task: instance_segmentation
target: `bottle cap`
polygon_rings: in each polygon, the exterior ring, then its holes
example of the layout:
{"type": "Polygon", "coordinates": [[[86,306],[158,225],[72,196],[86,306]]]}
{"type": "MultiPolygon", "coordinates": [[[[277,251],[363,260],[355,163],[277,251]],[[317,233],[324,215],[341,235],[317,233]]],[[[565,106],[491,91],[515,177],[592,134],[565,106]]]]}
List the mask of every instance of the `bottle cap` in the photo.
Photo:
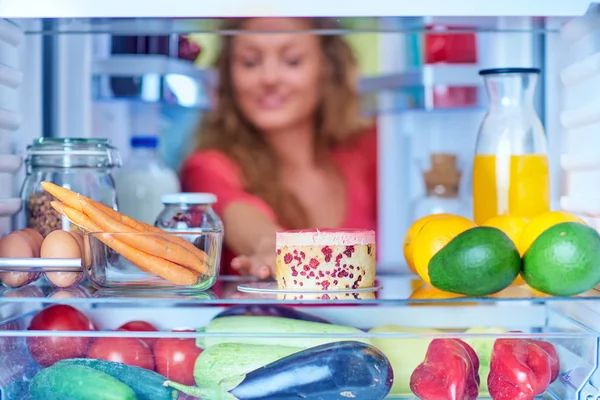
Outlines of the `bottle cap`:
{"type": "Polygon", "coordinates": [[[172,194],[166,194],[161,196],[161,202],[164,204],[213,204],[217,202],[217,195],[210,193],[174,193],[172,194]]]}
{"type": "Polygon", "coordinates": [[[428,195],[432,196],[448,198],[457,197],[461,178],[461,174],[457,167],[457,158],[456,154],[438,153],[430,154],[431,169],[423,174],[428,195]]]}
{"type": "Polygon", "coordinates": [[[130,144],[132,148],[149,148],[154,149],[158,147],[158,138],[153,136],[133,136],[130,140],[130,144]]]}

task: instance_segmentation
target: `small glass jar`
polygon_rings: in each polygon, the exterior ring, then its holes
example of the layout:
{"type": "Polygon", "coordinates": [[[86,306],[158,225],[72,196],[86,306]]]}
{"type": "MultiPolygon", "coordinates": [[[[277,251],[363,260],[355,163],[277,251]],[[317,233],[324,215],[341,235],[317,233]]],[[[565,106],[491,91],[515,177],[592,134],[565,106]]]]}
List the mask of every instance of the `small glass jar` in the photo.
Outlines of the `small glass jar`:
{"type": "Polygon", "coordinates": [[[200,249],[209,248],[214,251],[215,257],[213,264],[217,269],[220,264],[224,231],[224,226],[221,220],[211,206],[217,202],[217,196],[210,193],[175,193],[173,194],[166,194],[161,196],[161,201],[164,205],[164,208],[157,218],[155,226],[169,232],[192,233],[203,233],[194,241],[194,245],[200,249]],[[211,244],[206,241],[211,239],[211,244]]]}
{"type": "Polygon", "coordinates": [[[69,138],[38,138],[27,148],[26,167],[26,176],[22,187],[21,194],[25,210],[24,215],[26,219],[24,225],[37,231],[44,236],[55,230],[61,229],[70,230],[71,226],[68,220],[57,213],[49,204],[55,199],[40,186],[43,181],[51,182],[79,193],[112,208],[117,208],[117,201],[114,181],[111,173],[114,168],[122,164],[117,150],[105,139],[69,138]]]}
{"type": "Polygon", "coordinates": [[[164,205],[164,209],[159,215],[156,221],[155,226],[167,231],[185,231],[189,232],[218,231],[222,232],[224,228],[223,223],[211,206],[217,202],[216,195],[209,193],[177,193],[161,195],[161,201],[164,205]]]}

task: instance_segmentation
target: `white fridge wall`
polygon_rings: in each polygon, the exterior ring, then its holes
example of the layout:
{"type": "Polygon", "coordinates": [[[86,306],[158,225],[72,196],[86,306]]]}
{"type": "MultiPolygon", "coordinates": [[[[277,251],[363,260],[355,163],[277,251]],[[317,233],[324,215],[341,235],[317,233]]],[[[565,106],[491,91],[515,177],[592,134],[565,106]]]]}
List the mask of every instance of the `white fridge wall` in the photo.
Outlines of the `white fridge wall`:
{"type": "Polygon", "coordinates": [[[24,36],[21,28],[34,28],[39,22],[35,20],[27,21],[27,26],[20,27],[4,20],[0,20],[0,59],[5,68],[0,84],[0,108],[4,109],[5,116],[9,116],[0,125],[0,163],[1,167],[0,182],[0,236],[10,231],[12,227],[12,218],[7,215],[19,211],[20,203],[18,199],[20,187],[24,176],[24,168],[20,166],[20,160],[15,155],[23,157],[26,145],[34,138],[41,136],[41,74],[42,70],[41,59],[41,36],[24,36]]]}
{"type": "Polygon", "coordinates": [[[564,169],[564,183],[561,204],[563,209],[577,213],[589,219],[597,229],[600,228],[600,177],[600,137],[598,133],[600,124],[600,8],[596,7],[586,17],[569,22],[562,30],[559,40],[564,52],[561,58],[562,108],[560,120],[564,132],[563,149],[561,164],[564,169]]]}

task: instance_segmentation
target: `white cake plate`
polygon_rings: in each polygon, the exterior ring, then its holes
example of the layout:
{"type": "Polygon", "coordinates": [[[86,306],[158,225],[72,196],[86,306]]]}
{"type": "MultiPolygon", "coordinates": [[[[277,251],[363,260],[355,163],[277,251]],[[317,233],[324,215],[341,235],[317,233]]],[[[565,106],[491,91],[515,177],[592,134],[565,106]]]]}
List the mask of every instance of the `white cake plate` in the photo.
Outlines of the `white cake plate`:
{"type": "Polygon", "coordinates": [[[270,282],[256,282],[240,284],[237,288],[239,292],[252,293],[283,294],[341,294],[366,293],[375,292],[383,289],[383,286],[376,286],[368,288],[352,289],[324,290],[315,290],[287,289],[280,289],[276,281],[270,282]]]}

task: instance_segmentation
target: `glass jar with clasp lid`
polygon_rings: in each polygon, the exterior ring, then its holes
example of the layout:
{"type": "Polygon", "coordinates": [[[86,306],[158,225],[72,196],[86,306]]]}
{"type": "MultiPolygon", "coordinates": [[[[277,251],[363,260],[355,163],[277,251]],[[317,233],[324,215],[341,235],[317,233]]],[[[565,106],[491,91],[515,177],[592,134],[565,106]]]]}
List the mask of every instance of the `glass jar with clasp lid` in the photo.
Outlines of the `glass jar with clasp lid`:
{"type": "Polygon", "coordinates": [[[122,165],[117,149],[113,147],[107,139],[69,138],[39,138],[27,147],[26,166],[26,175],[21,192],[21,196],[24,206],[24,214],[25,220],[21,224],[38,231],[45,237],[49,232],[60,229],[70,230],[71,226],[68,220],[57,213],[49,204],[54,200],[51,195],[45,192],[41,185],[42,181],[48,181],[76,192],[115,209],[117,208],[117,202],[115,186],[112,174],[113,169],[122,165]]]}

